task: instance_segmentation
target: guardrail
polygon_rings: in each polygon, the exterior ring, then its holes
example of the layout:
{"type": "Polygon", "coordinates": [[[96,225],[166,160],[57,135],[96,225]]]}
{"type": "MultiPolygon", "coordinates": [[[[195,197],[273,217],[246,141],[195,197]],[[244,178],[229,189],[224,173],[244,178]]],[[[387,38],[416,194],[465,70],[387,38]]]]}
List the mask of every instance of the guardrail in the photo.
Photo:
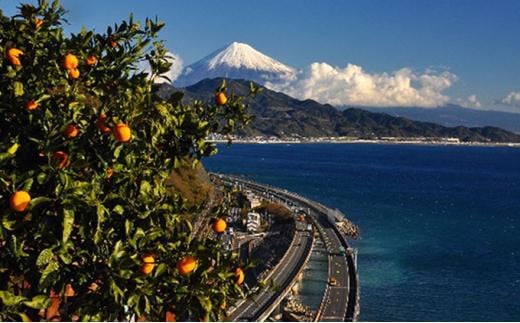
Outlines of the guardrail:
{"type": "MultiPolygon", "coordinates": [[[[320,317],[327,300],[330,288],[329,284],[327,283],[325,287],[325,288],[322,299],[319,306],[314,319],[314,322],[317,322],[320,317]]],[[[313,223],[319,233],[320,236],[323,241],[324,245],[325,243],[325,239],[324,234],[321,227],[317,221],[317,220],[312,217],[311,218],[313,223]]],[[[328,275],[330,278],[331,274],[331,266],[330,261],[331,261],[330,257],[327,257],[329,262],[328,267],[328,275]]]]}
{"type": "Polygon", "coordinates": [[[302,260],[301,258],[296,268],[299,268],[297,272],[292,276],[292,279],[286,283],[284,288],[281,293],[277,296],[276,301],[271,303],[265,310],[261,311],[262,315],[255,317],[255,321],[259,321],[261,322],[265,321],[274,310],[279,304],[287,295],[291,289],[295,282],[295,281],[303,271],[305,269],[305,265],[309,260],[311,255],[311,251],[314,244],[314,240],[311,234],[311,243],[303,253],[308,255],[302,260]]]}

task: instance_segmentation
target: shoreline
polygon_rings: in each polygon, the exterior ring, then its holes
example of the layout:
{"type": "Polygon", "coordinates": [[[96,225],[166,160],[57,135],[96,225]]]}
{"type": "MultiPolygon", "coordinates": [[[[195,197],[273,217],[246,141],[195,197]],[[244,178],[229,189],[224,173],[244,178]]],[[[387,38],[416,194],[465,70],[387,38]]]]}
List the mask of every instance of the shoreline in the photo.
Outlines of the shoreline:
{"type": "MultiPolygon", "coordinates": [[[[266,140],[244,139],[233,139],[230,141],[234,144],[310,144],[375,144],[398,145],[413,145],[436,146],[459,146],[482,147],[503,147],[520,148],[520,143],[510,143],[492,142],[488,143],[482,142],[458,142],[436,141],[406,140],[332,140],[328,139],[318,140],[266,140]]],[[[210,143],[228,143],[228,140],[218,139],[216,140],[206,140],[210,143]]]]}

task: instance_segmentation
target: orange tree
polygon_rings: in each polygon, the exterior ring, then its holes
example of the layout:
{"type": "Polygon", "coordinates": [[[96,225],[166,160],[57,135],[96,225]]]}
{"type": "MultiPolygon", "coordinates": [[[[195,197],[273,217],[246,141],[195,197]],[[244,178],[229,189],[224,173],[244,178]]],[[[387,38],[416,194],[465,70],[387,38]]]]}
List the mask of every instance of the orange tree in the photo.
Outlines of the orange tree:
{"type": "Polygon", "coordinates": [[[57,1],[40,0],[37,5],[21,5],[19,15],[8,17],[0,14],[0,320],[48,320],[59,317],[63,320],[125,320],[142,317],[151,320],[222,319],[226,305],[241,293],[241,275],[237,275],[237,255],[222,253],[218,240],[191,237],[191,223],[180,215],[189,212],[180,197],[168,191],[165,182],[173,169],[186,159],[196,161],[215,152],[215,147],[204,140],[211,133],[230,134],[249,121],[244,103],[234,95],[223,103],[221,94],[226,92],[225,83],[216,93],[218,105],[197,101],[191,104],[181,104],[179,92],[164,100],[155,94],[154,78],[170,68],[162,42],[155,40],[164,23],[147,19],[142,26],[131,17],[101,34],[83,29],[80,33],[65,36],[62,27],[64,10],[57,1]],[[139,71],[138,63],[146,60],[151,65],[151,76],[139,71]]]}

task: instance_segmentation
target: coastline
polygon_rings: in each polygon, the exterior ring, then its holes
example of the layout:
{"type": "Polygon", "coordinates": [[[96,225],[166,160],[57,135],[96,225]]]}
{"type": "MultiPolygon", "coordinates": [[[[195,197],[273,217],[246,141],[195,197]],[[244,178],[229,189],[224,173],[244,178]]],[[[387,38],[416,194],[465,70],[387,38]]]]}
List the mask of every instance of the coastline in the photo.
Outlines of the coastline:
{"type": "MultiPolygon", "coordinates": [[[[232,144],[372,144],[395,145],[413,145],[436,146],[463,146],[486,147],[503,147],[520,148],[520,143],[494,142],[468,142],[436,140],[412,140],[408,139],[402,140],[392,140],[376,139],[372,140],[356,139],[317,139],[313,138],[303,139],[266,139],[262,140],[256,139],[236,139],[231,139],[232,144]]],[[[208,142],[213,143],[227,143],[230,141],[226,139],[209,139],[208,142]]]]}

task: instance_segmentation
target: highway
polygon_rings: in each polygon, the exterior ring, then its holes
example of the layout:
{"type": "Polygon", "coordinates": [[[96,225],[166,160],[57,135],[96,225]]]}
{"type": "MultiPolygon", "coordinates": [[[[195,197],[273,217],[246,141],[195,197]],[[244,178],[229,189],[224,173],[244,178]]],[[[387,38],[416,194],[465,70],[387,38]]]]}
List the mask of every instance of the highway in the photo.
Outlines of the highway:
{"type": "Polygon", "coordinates": [[[329,282],[333,277],[336,281],[336,285],[332,286],[330,282],[322,301],[322,307],[318,319],[320,321],[341,321],[345,320],[348,303],[349,282],[348,265],[345,257],[339,254],[339,250],[342,245],[331,224],[322,217],[318,217],[317,220],[318,224],[322,227],[325,235],[327,251],[329,252],[329,282]]]}
{"type": "MultiPolygon", "coordinates": [[[[347,249],[348,247],[345,237],[340,233],[336,226],[331,224],[327,218],[328,209],[320,204],[293,193],[266,185],[259,184],[237,177],[227,175],[219,177],[239,184],[268,198],[274,198],[282,201],[283,203],[307,210],[319,229],[329,254],[329,283],[334,276],[336,283],[327,286],[317,317],[317,321],[356,321],[359,311],[358,301],[359,297],[358,279],[355,264],[350,254],[344,255],[340,254],[340,247],[347,249]]],[[[255,321],[268,306],[273,297],[272,291],[263,290],[252,300],[248,300],[234,312],[232,318],[239,320],[255,321]]],[[[302,257],[301,252],[304,248],[299,247],[290,256],[283,265],[293,269],[298,267],[298,257],[302,257]]],[[[274,279],[282,284],[291,282],[290,275],[294,270],[289,274],[279,271],[287,267],[275,267],[274,279]]],[[[297,238],[302,242],[307,243],[301,232],[297,231],[297,238]]]]}
{"type": "Polygon", "coordinates": [[[261,316],[269,309],[270,305],[278,301],[281,295],[294,280],[299,271],[304,264],[307,254],[310,252],[313,238],[310,232],[296,231],[294,241],[286,252],[286,255],[279,264],[275,268],[271,277],[265,288],[259,290],[257,294],[250,297],[232,312],[228,319],[231,321],[258,321],[261,316]]]}

